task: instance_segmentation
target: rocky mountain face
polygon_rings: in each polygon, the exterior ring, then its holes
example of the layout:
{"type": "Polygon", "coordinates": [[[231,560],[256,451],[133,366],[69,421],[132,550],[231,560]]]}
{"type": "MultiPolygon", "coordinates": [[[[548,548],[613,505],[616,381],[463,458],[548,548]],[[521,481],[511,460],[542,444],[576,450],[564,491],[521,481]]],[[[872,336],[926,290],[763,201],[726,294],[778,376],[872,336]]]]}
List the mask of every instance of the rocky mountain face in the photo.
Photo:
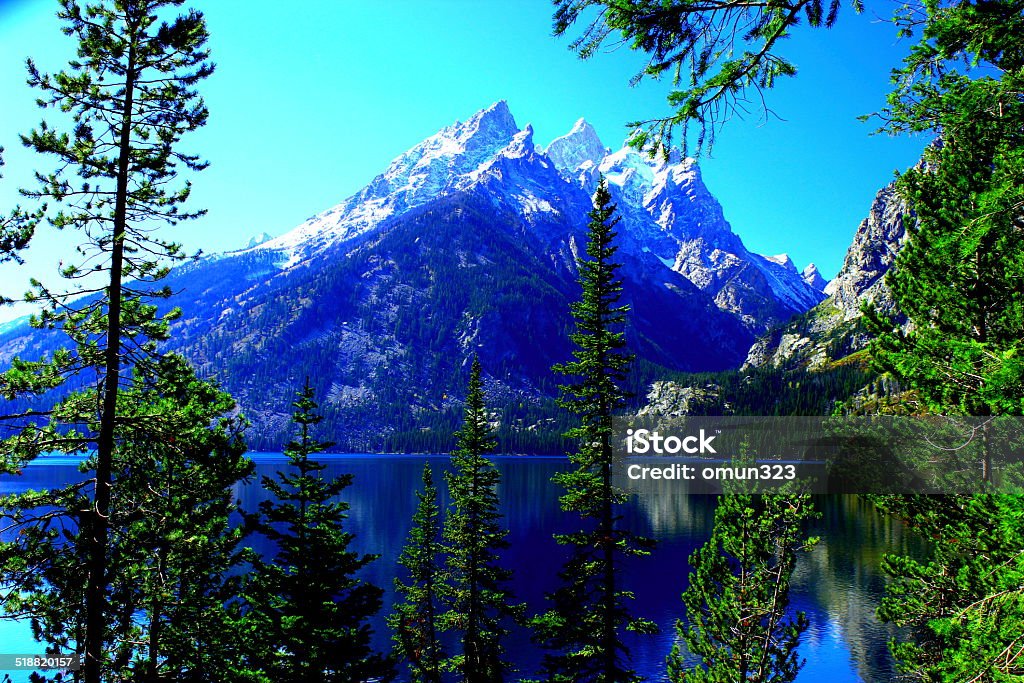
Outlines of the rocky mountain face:
{"type": "MultiPolygon", "coordinates": [[[[884,281],[907,237],[903,219],[908,210],[891,183],[876,194],[867,217],[861,222],[836,279],[826,283],[812,263],[801,274],[807,284],[829,296],[825,300],[761,336],[753,343],[739,372],[691,376],[678,380],[656,381],[649,386],[639,415],[748,415],[829,414],[836,401],[869,395],[878,377],[857,355],[871,341],[860,308],[867,301],[889,314],[899,315],[890,291],[884,281]]],[[[795,271],[786,254],[768,258],[795,271]]]]}
{"type": "Polygon", "coordinates": [[[751,332],[760,333],[813,306],[824,298],[820,288],[803,278],[789,258],[769,257],[749,252],[725,219],[722,207],[703,182],[698,165],[691,159],[652,159],[629,148],[610,153],[602,147],[594,129],[581,120],[568,135],[554,140],[548,148],[549,156],[565,177],[590,194],[600,174],[606,177],[623,218],[622,241],[624,250],[649,254],[670,269],[681,274],[710,297],[718,308],[733,315],[751,332]]]}
{"type": "MultiPolygon", "coordinates": [[[[809,311],[795,318],[786,325],[759,338],[750,349],[745,363],[746,367],[806,368],[813,369],[821,368],[831,360],[841,358],[865,347],[869,338],[860,323],[862,303],[871,302],[882,311],[893,313],[896,307],[885,281],[885,275],[893,265],[907,237],[903,218],[908,208],[897,195],[894,185],[890,184],[879,191],[872,202],[868,216],[862,221],[848,250],[841,269],[835,278],[822,288],[828,298],[809,311]]],[[[804,273],[806,280],[810,266],[804,273]]]]}
{"type": "MultiPolygon", "coordinates": [[[[571,358],[569,304],[579,296],[575,260],[583,248],[592,192],[603,174],[623,217],[618,227],[624,302],[633,307],[626,335],[639,358],[636,389],[661,369],[708,371],[739,367],[756,336],[824,299],[819,282],[785,258],[758,256],[745,248],[701,178],[698,166],[690,159],[651,160],[631,149],[609,152],[585,120],[543,149],[534,143],[532,127],[519,128],[506,104],[500,101],[463,122],[456,122],[398,157],[362,190],[278,238],[256,237],[247,248],[174,270],[167,283],[185,316],[173,326],[171,346],[188,356],[205,374],[217,377],[236,397],[254,424],[250,441],[254,448],[278,448],[286,437],[292,394],[307,376],[324,402],[328,430],[343,448],[377,450],[430,450],[446,443],[458,420],[470,356],[478,353],[486,373],[486,389],[511,450],[553,424],[558,381],[550,365],[571,358]]],[[[21,329],[6,333],[0,346],[29,358],[60,341],[21,329]]]]}
{"type": "Polygon", "coordinates": [[[805,283],[817,291],[823,292],[829,283],[820,273],[815,264],[811,263],[801,272],[801,276],[805,283]]]}
{"type": "Polygon", "coordinates": [[[891,311],[894,305],[889,291],[884,282],[884,276],[895,262],[898,253],[907,238],[903,218],[907,210],[906,204],[898,197],[894,184],[890,184],[878,192],[871,206],[868,216],[862,221],[848,250],[842,267],[836,277],[824,289],[835,307],[842,311],[844,319],[850,320],[859,316],[862,302],[871,302],[883,310],[891,311]]]}

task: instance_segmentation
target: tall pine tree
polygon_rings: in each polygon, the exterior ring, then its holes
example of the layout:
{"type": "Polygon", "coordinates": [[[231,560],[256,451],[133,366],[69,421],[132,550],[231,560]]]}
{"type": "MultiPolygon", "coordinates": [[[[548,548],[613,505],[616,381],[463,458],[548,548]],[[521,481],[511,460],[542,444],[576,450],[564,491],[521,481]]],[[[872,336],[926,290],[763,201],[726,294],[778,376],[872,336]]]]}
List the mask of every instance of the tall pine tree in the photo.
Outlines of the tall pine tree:
{"type": "Polygon", "coordinates": [[[559,575],[563,585],[549,596],[551,610],[533,619],[536,639],[548,650],[542,668],[547,681],[621,683],[639,680],[628,664],[628,654],[622,640],[624,632],[652,633],[657,629],[651,621],[631,616],[627,602],[633,596],[621,586],[622,562],[629,556],[648,554],[653,543],[622,528],[618,507],[626,498],[612,483],[612,412],[623,406],[625,396],[622,386],[631,357],[625,350],[624,327],[628,307],[619,304],[622,288],[615,261],[614,227],[619,220],[603,177],[595,193],[585,257],[577,260],[582,297],[571,305],[577,328],[570,338],[576,347],[574,360],[554,368],[574,381],[562,387],[561,406],[578,416],[581,424],[566,434],[580,444],[569,457],[576,469],[555,475],[554,481],[566,490],[559,500],[563,510],[580,516],[580,530],[555,536],[559,543],[570,546],[570,557],[559,575]]]}
{"type": "Polygon", "coordinates": [[[463,426],[456,432],[457,446],[451,457],[455,471],[446,475],[452,507],[445,521],[443,536],[448,554],[447,567],[451,588],[446,600],[450,608],[443,617],[445,630],[455,631],[461,638],[461,652],[451,657],[450,666],[458,671],[465,683],[495,683],[503,680],[509,666],[505,660],[503,640],[508,633],[510,623],[519,619],[523,608],[513,605],[510,591],[506,586],[512,572],[502,567],[499,551],[507,547],[507,529],[502,527],[497,488],[501,476],[487,455],[496,445],[487,416],[479,360],[474,356],[467,392],[463,426]]]}
{"type": "Polygon", "coordinates": [[[127,434],[115,460],[115,485],[112,497],[111,544],[112,548],[110,601],[115,607],[114,631],[123,634],[119,656],[113,663],[109,680],[146,681],[166,680],[195,681],[241,680],[235,667],[237,652],[231,603],[236,599],[241,568],[241,531],[235,523],[237,484],[253,475],[254,463],[246,457],[242,431],[245,424],[232,398],[213,383],[199,380],[183,358],[172,354],[159,359],[158,372],[142,386],[122,393],[124,423],[157,423],[158,432],[146,426],[137,437],[127,434]]]}
{"type": "Polygon", "coordinates": [[[294,403],[293,421],[298,425],[298,436],[284,448],[291,470],[278,472],[276,478],[263,477],[263,487],[274,497],[261,503],[258,513],[246,514],[248,528],[272,542],[277,550],[269,561],[252,552],[253,572],[244,590],[246,612],[243,633],[260,645],[253,664],[278,683],[313,681],[352,682],[391,678],[391,664],[372,649],[369,619],[381,609],[383,590],[355,576],[357,572],[378,557],[350,550],[353,534],[343,529],[349,506],[336,498],[353,482],[349,474],[327,479],[322,475],[327,465],[310,458],[334,444],[315,440],[311,431],[321,420],[312,389],[307,382],[294,403]]]}
{"type": "Polygon", "coordinates": [[[397,562],[407,573],[407,583],[398,575],[395,579],[395,587],[402,600],[396,604],[387,622],[394,632],[395,654],[407,662],[413,683],[440,683],[447,659],[440,638],[440,624],[441,602],[449,595],[444,562],[440,513],[437,490],[429,463],[425,463],[423,471],[423,491],[417,494],[418,501],[408,540],[397,562]]]}
{"type": "Polygon", "coordinates": [[[90,499],[79,519],[80,564],[85,587],[80,610],[85,625],[73,637],[84,648],[84,681],[100,683],[109,651],[111,521],[118,515],[111,507],[119,437],[119,399],[129,367],[156,363],[154,342],[165,338],[173,311],[161,316],[148,298],[170,294],[149,284],[167,274],[168,263],[183,256],[178,244],[155,237],[155,228],[200,215],[183,209],[191,191],[188,183],[173,187],[180,168],[199,171],[206,165],[178,148],[182,136],[204,125],[208,111],[194,87],[214,70],[208,59],[206,26],[200,12],[175,13],[184,0],[60,0],[59,18],[64,21],[64,33],[77,41],[77,55],[65,71],[47,75],[29,60],[29,83],[39,91],[38,102],[62,120],[58,127],[45,122],[22,139],[28,147],[55,160],[55,171],[36,174],[40,185],[26,194],[53,203],[49,221],[58,228],[80,230],[79,263],[64,264],[60,273],[74,284],[65,292],[37,282],[32,297],[45,305],[35,324],[45,328],[62,327],[73,347],[41,361],[14,361],[1,386],[6,396],[49,390],[73,374],[89,389],[61,401],[48,415],[50,422],[37,426],[36,413],[20,435],[4,443],[9,458],[16,467],[45,451],[81,452],[83,448],[94,449],[88,485],[80,491],[90,499]]]}

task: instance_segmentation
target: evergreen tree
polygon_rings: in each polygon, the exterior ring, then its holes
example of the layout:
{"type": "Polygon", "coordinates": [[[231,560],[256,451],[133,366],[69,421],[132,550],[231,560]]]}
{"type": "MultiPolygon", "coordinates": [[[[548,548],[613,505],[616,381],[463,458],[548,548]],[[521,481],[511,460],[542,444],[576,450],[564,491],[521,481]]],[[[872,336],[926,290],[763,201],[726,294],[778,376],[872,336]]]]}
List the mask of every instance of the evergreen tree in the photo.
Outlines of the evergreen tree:
{"type": "Polygon", "coordinates": [[[900,672],[921,681],[940,683],[1007,683],[1024,678],[1024,553],[1024,495],[1018,494],[981,494],[973,496],[915,496],[886,498],[884,508],[909,521],[911,527],[934,542],[927,560],[895,555],[885,555],[881,568],[892,577],[878,611],[880,619],[908,630],[910,637],[890,642],[900,672]]]}
{"type": "MultiPolygon", "coordinates": [[[[64,293],[35,281],[33,299],[45,304],[36,326],[63,329],[74,347],[37,362],[15,361],[0,386],[5,396],[49,390],[73,374],[90,388],[60,401],[42,426],[31,420],[20,435],[4,442],[10,463],[18,467],[46,450],[79,453],[93,447],[96,455],[88,460],[92,474],[71,499],[58,496],[53,503],[74,505],[79,515],[76,553],[85,591],[69,585],[66,604],[78,604],[83,623],[72,635],[84,655],[84,682],[100,683],[110,651],[111,522],[120,514],[111,508],[118,442],[119,406],[127,368],[156,364],[154,343],[165,338],[173,311],[160,316],[148,297],[170,295],[149,285],[166,274],[169,262],[183,257],[179,245],[154,237],[157,226],[199,216],[183,209],[191,186],[172,187],[180,167],[198,172],[206,165],[178,148],[181,137],[205,124],[208,109],[193,88],[214,69],[208,61],[204,17],[195,11],[174,15],[184,0],[60,0],[59,17],[65,22],[64,33],[77,40],[77,56],[65,71],[47,75],[28,61],[29,83],[40,91],[39,106],[59,111],[70,132],[62,132],[45,121],[22,140],[30,149],[55,158],[55,171],[36,174],[40,185],[26,195],[55,202],[57,209],[48,220],[59,229],[80,229],[84,242],[77,250],[82,262],[62,265],[61,274],[77,285],[64,293]]],[[[54,541],[43,533],[40,543],[54,541]]]]}
{"type": "MultiPolygon", "coordinates": [[[[104,681],[156,680],[170,676],[183,681],[220,681],[233,672],[233,637],[228,603],[236,592],[238,532],[228,528],[234,506],[233,487],[253,471],[241,438],[242,420],[234,415],[235,402],[213,384],[197,379],[182,357],[167,355],[145,370],[137,369],[132,388],[119,396],[118,448],[115,452],[109,544],[106,559],[110,575],[109,600],[104,609],[105,643],[104,681]]],[[[0,500],[5,526],[15,532],[10,541],[0,544],[0,562],[7,614],[29,619],[34,635],[52,651],[81,653],[85,624],[82,615],[86,593],[80,578],[92,531],[86,480],[57,488],[9,495],[0,500]]],[[[95,464],[87,457],[80,468],[87,471],[95,464]]]]}
{"type": "MultiPolygon", "coordinates": [[[[870,308],[866,314],[877,336],[871,350],[877,364],[915,394],[926,412],[950,415],[992,416],[1024,414],[1024,363],[1020,358],[1024,336],[1024,241],[1024,100],[1024,18],[1017,3],[1000,0],[985,3],[933,4],[906,8],[898,18],[902,34],[921,37],[892,79],[897,85],[882,116],[888,132],[930,132],[939,138],[925,153],[924,164],[902,175],[896,186],[912,213],[908,218],[908,241],[887,278],[895,302],[911,323],[905,330],[870,308]]],[[[889,555],[883,565],[893,578],[879,612],[882,618],[909,629],[911,639],[891,645],[902,671],[924,681],[1010,681],[1024,675],[1020,634],[1024,631],[1024,564],[1020,552],[1024,528],[1024,500],[1016,493],[993,493],[992,447],[988,428],[982,428],[983,455],[975,478],[984,492],[971,496],[919,496],[884,499],[884,506],[935,542],[928,562],[889,555]]]]}
{"type": "Polygon", "coordinates": [[[548,597],[553,605],[547,613],[534,618],[535,637],[546,649],[543,674],[548,681],[619,683],[639,680],[626,661],[628,654],[622,640],[623,632],[653,633],[656,629],[652,621],[631,617],[627,604],[632,595],[621,588],[621,564],[627,556],[648,554],[652,543],[622,528],[617,510],[626,496],[611,483],[611,436],[613,411],[623,406],[625,396],[621,388],[631,357],[626,351],[623,331],[628,307],[618,304],[622,289],[614,260],[614,226],[619,220],[603,177],[595,194],[588,228],[587,257],[577,260],[583,297],[571,306],[577,329],[570,337],[576,347],[575,360],[555,367],[555,371],[573,378],[574,383],[562,386],[561,406],[580,417],[580,425],[566,433],[579,444],[578,450],[569,456],[576,469],[555,475],[554,481],[566,490],[559,500],[564,511],[579,514],[581,530],[555,536],[559,543],[570,546],[571,555],[559,575],[563,585],[548,597]]]}
{"type": "MultiPolygon", "coordinates": [[[[38,223],[44,214],[43,207],[33,213],[29,213],[19,207],[14,207],[7,216],[0,216],[0,264],[11,260],[21,262],[18,252],[27,247],[38,223]]],[[[4,166],[3,154],[4,148],[0,146],[0,168],[4,166]]],[[[0,295],[0,304],[9,301],[0,295]]]]}
{"type": "Polygon", "coordinates": [[[395,654],[408,663],[412,681],[416,683],[440,683],[446,656],[440,641],[439,614],[440,602],[449,594],[443,563],[443,550],[438,494],[429,464],[425,462],[423,472],[423,491],[417,494],[418,502],[408,540],[397,562],[407,571],[408,583],[404,583],[400,577],[395,578],[396,592],[404,599],[395,605],[393,614],[388,617],[388,624],[394,630],[395,654]]]}
{"type": "Polygon", "coordinates": [[[241,432],[245,421],[235,413],[235,401],[214,384],[197,379],[183,358],[171,354],[160,359],[158,374],[146,389],[126,391],[129,407],[122,411],[123,421],[156,421],[157,432],[147,429],[136,438],[127,434],[115,460],[116,484],[112,495],[111,545],[115,550],[111,563],[111,603],[116,605],[114,628],[117,633],[139,633],[122,644],[122,659],[133,656],[129,667],[115,660],[109,680],[147,681],[166,680],[208,682],[243,679],[235,664],[238,659],[232,604],[236,599],[241,568],[240,548],[241,530],[231,522],[237,507],[234,491],[238,483],[251,477],[255,466],[246,456],[241,432]]]}
{"type": "Polygon", "coordinates": [[[798,552],[810,549],[817,541],[803,537],[804,522],[815,515],[809,495],[753,495],[727,493],[719,497],[711,539],[690,557],[691,572],[688,587],[682,597],[686,610],[685,620],[677,621],[677,634],[685,649],[677,641],[668,659],[668,675],[672,682],[786,683],[795,680],[801,665],[796,651],[801,635],[809,625],[803,611],[787,620],[790,581],[798,552]]]}
{"type": "Polygon", "coordinates": [[[277,683],[316,681],[352,682],[391,678],[391,664],[372,649],[369,619],[380,610],[383,590],[354,576],[357,572],[378,557],[349,550],[354,534],[343,530],[349,505],[336,497],[353,482],[351,474],[324,479],[325,464],[309,458],[334,444],[315,440],[310,432],[321,420],[308,380],[294,403],[293,421],[298,425],[298,436],[284,448],[291,471],[277,473],[277,478],[263,477],[263,486],[274,498],[260,503],[258,513],[246,514],[248,528],[272,542],[278,550],[270,562],[250,553],[253,571],[244,592],[245,607],[244,634],[261,644],[254,663],[277,683]]]}
{"type": "Polygon", "coordinates": [[[871,350],[877,364],[918,394],[928,412],[969,415],[1024,414],[1024,362],[1020,358],[1024,335],[1024,242],[1019,237],[1024,224],[1024,106],[1019,94],[1024,81],[1024,19],[1015,3],[994,1],[982,12],[969,5],[956,9],[929,8],[922,39],[894,76],[900,87],[889,97],[885,131],[930,131],[940,139],[926,150],[923,164],[901,175],[896,186],[909,207],[908,239],[886,281],[899,308],[913,324],[905,331],[869,308],[868,317],[877,336],[871,350]],[[1000,78],[988,75],[972,79],[954,67],[962,60],[987,63],[1000,78]]]}
{"type": "Polygon", "coordinates": [[[501,566],[499,551],[507,547],[507,530],[501,526],[497,488],[501,478],[493,463],[484,455],[496,446],[486,412],[479,360],[474,356],[467,392],[464,423],[456,433],[457,448],[451,456],[455,471],[446,477],[451,498],[451,509],[445,521],[443,536],[448,554],[447,565],[450,588],[446,601],[450,608],[443,616],[444,630],[453,630],[461,636],[462,652],[451,657],[450,666],[459,671],[465,683],[491,683],[503,680],[509,666],[504,659],[503,639],[509,632],[508,623],[519,619],[523,608],[512,604],[511,592],[505,586],[512,573],[501,566]]]}

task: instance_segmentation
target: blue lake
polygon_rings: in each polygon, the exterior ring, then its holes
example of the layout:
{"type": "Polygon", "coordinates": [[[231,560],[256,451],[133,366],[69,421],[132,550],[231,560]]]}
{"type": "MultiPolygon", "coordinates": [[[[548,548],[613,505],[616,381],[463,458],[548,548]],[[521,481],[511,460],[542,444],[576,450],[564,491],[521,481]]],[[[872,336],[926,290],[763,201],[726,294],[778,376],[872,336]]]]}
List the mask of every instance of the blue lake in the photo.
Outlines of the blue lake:
{"type": "MultiPolygon", "coordinates": [[[[919,552],[919,546],[901,525],[878,514],[870,504],[850,495],[816,498],[822,517],[811,532],[822,537],[821,544],[800,560],[794,579],[793,607],[807,612],[811,623],[800,648],[806,663],[797,680],[803,683],[826,681],[833,683],[876,682],[891,679],[893,671],[886,644],[893,632],[875,620],[874,611],[885,585],[878,566],[884,552],[919,552]]],[[[624,524],[659,542],[652,557],[631,559],[623,576],[628,588],[636,592],[635,613],[655,620],[661,628],[661,635],[634,639],[630,644],[634,667],[651,681],[665,681],[664,662],[674,640],[674,621],[682,615],[680,595],[687,585],[689,555],[710,536],[715,497],[674,494],[671,482],[652,482],[653,486],[632,500],[624,511],[624,524]]],[[[365,578],[386,590],[384,614],[394,599],[393,584],[397,558],[406,539],[419,488],[423,463],[429,461],[441,486],[442,504],[447,502],[442,473],[450,469],[447,456],[322,455],[329,466],[325,474],[353,473],[354,482],[341,497],[351,504],[348,529],[356,534],[355,549],[381,555],[364,571],[365,578]]],[[[530,614],[544,610],[544,595],[554,587],[564,550],[552,541],[552,532],[568,530],[570,520],[558,510],[559,488],[549,482],[552,474],[569,466],[564,458],[496,457],[503,478],[499,493],[510,534],[506,562],[515,572],[512,586],[518,599],[527,603],[530,614]]],[[[0,493],[61,484],[79,476],[73,461],[47,459],[28,468],[21,477],[0,477],[0,493]]],[[[0,654],[41,652],[23,622],[0,621],[0,654]]],[[[540,655],[521,631],[508,642],[508,650],[524,676],[532,674],[540,655]]],[[[266,497],[257,480],[238,486],[237,494],[245,509],[253,509],[266,497]]],[[[281,454],[253,454],[259,475],[269,475],[287,462],[281,454]]],[[[390,649],[390,636],[381,616],[375,624],[378,648],[390,649]]],[[[13,682],[28,680],[26,672],[10,672],[13,682]]]]}

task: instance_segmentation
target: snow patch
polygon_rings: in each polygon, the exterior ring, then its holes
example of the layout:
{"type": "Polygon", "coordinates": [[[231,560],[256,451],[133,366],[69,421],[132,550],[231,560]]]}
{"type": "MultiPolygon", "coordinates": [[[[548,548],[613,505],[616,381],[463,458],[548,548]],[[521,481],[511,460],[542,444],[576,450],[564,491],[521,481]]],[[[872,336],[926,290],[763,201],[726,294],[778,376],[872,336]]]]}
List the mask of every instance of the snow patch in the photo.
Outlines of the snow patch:
{"type": "Polygon", "coordinates": [[[525,214],[553,214],[557,213],[557,209],[546,199],[539,198],[527,191],[520,194],[514,195],[523,210],[525,214]]]}

